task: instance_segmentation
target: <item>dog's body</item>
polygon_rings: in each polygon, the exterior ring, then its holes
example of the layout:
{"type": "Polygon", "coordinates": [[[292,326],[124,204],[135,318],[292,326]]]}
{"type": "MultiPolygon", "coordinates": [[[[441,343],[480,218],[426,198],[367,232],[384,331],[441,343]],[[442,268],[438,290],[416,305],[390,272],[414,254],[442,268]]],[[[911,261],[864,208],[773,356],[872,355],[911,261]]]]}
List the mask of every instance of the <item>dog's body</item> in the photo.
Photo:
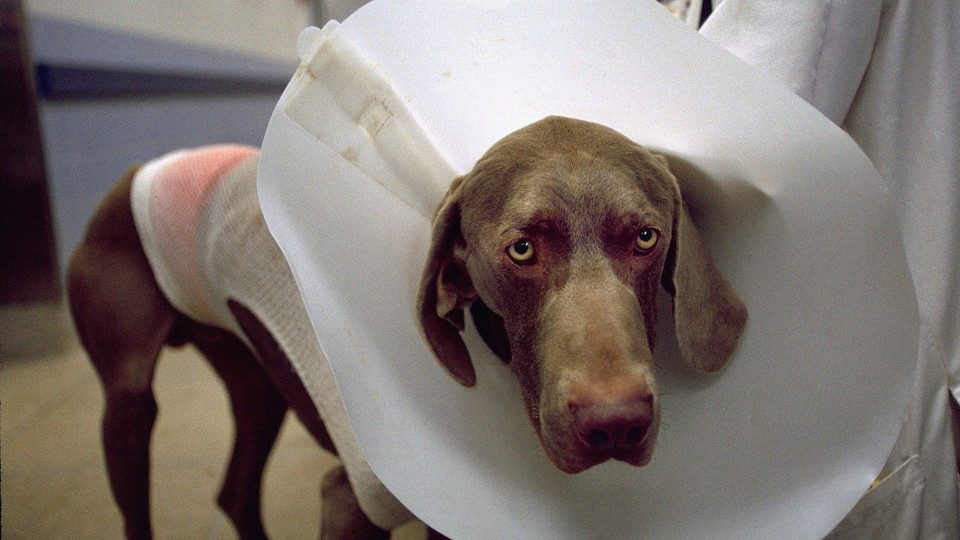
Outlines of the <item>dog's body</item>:
{"type": "MultiPolygon", "coordinates": [[[[259,499],[262,472],[288,405],[323,447],[339,454],[354,482],[360,482],[365,505],[382,524],[401,522],[410,516],[376,480],[360,458],[330,374],[322,372],[325,365],[286,262],[265,226],[256,196],[255,179],[258,154],[254,148],[219,146],[172,153],[129,172],[104,199],[71,261],[68,273],[69,302],[80,338],[102,380],[106,399],[103,436],[110,482],[123,515],[128,538],[149,538],[149,439],[157,409],[151,388],[157,356],[165,345],[193,344],[210,362],[227,387],[236,425],[235,447],[218,501],[243,538],[264,538],[259,499]],[[318,403],[311,396],[318,394],[329,396],[318,403]]],[[[359,507],[345,471],[334,470],[323,483],[323,538],[388,537],[388,533],[373,525],[359,507]]]]}
{"type": "MultiPolygon", "coordinates": [[[[465,385],[474,384],[474,372],[460,334],[464,309],[470,305],[480,334],[518,375],[531,420],[548,457],[562,471],[575,473],[611,458],[642,467],[651,459],[659,423],[659,403],[652,373],[657,292],[661,283],[673,296],[678,343],[686,361],[703,372],[717,371],[727,361],[745,324],[746,310],[712,263],[684,209],[678,187],[665,162],[605,126],[553,116],[515,132],[494,145],[469,174],[454,181],[435,218],[432,244],[421,283],[417,309],[425,338],[452,377],[465,385]]],[[[69,268],[69,297],[79,334],[105,386],[104,441],[111,483],[130,537],[149,538],[148,443],[156,409],[150,385],[157,356],[164,344],[194,343],[226,382],[237,423],[237,442],[219,501],[244,538],[262,537],[258,491],[263,467],[288,403],[324,448],[343,450],[324,428],[323,402],[312,401],[303,384],[312,374],[291,353],[301,341],[314,341],[312,332],[291,333],[277,327],[266,304],[303,310],[290,274],[276,244],[243,246],[250,237],[268,236],[258,205],[248,215],[202,216],[203,210],[188,210],[186,236],[215,228],[228,244],[214,247],[237,255],[224,264],[197,263],[202,279],[227,285],[197,306],[190,305],[206,292],[178,294],[178,280],[189,292],[192,268],[173,278],[164,270],[154,272],[157,256],[146,253],[131,210],[132,173],[117,185],[98,210],[69,268]],[[263,279],[237,279],[237,272],[263,279]]],[[[324,484],[324,538],[385,536],[361,511],[342,468],[330,474],[324,484]]],[[[255,154],[232,162],[243,181],[233,197],[255,199],[255,154]]],[[[206,196],[187,197],[203,207],[206,196]]],[[[316,347],[314,362],[325,362],[316,347]]],[[[309,328],[305,313],[296,318],[309,328]]]]}

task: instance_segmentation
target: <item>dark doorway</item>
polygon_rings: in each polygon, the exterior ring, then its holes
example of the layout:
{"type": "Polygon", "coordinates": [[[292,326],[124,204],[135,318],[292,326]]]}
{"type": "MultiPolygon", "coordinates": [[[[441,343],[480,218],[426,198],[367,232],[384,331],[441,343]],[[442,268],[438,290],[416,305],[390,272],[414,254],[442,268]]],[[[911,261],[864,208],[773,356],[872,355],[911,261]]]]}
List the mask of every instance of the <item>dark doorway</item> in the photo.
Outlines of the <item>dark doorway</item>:
{"type": "Polygon", "coordinates": [[[58,300],[61,292],[53,228],[34,84],[27,41],[25,17],[20,0],[0,0],[0,304],[58,300]]]}

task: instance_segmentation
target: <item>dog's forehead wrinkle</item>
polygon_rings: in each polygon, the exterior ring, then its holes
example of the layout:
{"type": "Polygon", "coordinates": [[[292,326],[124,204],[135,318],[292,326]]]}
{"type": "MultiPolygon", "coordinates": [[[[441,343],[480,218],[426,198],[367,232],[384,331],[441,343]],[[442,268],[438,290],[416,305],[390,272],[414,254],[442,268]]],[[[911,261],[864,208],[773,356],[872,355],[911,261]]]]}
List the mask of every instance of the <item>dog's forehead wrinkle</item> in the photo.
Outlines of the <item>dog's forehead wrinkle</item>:
{"type": "Polygon", "coordinates": [[[666,219],[657,212],[649,196],[626,174],[613,168],[591,164],[580,167],[550,167],[535,170],[514,182],[512,196],[506,198],[501,214],[501,221],[506,229],[543,229],[569,233],[578,242],[590,242],[600,233],[612,228],[625,229],[649,222],[657,223],[666,219]]]}
{"type": "MultiPolygon", "coordinates": [[[[492,148],[477,165],[465,190],[465,197],[468,201],[465,219],[474,223],[496,221],[502,225],[498,235],[510,228],[520,229],[538,222],[543,226],[568,231],[580,241],[588,238],[602,227],[617,223],[622,229],[639,219],[634,216],[660,206],[672,196],[669,179],[656,166],[653,157],[618,134],[597,128],[588,128],[603,140],[612,139],[603,144],[579,137],[580,129],[571,130],[566,124],[548,122],[544,126],[549,137],[535,137],[523,130],[506,138],[492,148]]],[[[662,216],[663,220],[669,222],[670,216],[662,216]]]]}

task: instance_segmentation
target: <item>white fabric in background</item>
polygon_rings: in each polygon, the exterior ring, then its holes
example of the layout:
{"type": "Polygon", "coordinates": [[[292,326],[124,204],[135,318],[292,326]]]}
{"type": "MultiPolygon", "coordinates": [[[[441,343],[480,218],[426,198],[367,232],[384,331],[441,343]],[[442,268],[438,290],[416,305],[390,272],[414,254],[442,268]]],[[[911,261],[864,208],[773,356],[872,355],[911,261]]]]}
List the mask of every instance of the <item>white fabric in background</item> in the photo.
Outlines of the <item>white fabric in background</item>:
{"type": "Polygon", "coordinates": [[[919,357],[902,359],[918,366],[906,422],[886,468],[890,483],[902,488],[876,487],[837,531],[840,536],[871,538],[878,531],[890,538],[960,538],[957,465],[949,399],[960,399],[960,4],[954,0],[791,0],[724,0],[701,30],[704,35],[788,86],[846,130],[874,162],[893,196],[920,305],[921,322],[919,357]],[[904,483],[907,470],[912,482],[904,483]]]}

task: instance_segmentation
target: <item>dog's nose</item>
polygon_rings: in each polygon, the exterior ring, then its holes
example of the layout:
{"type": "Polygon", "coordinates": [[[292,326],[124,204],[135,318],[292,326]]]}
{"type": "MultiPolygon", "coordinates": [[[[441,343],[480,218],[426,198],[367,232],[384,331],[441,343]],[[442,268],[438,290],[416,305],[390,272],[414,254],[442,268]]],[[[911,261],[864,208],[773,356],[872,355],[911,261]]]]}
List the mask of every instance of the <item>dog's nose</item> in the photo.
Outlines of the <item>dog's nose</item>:
{"type": "Polygon", "coordinates": [[[636,447],[642,442],[654,419],[654,401],[653,394],[646,385],[633,379],[624,378],[611,382],[578,385],[571,394],[568,404],[574,433],[587,447],[596,450],[626,449],[636,447]]]}

